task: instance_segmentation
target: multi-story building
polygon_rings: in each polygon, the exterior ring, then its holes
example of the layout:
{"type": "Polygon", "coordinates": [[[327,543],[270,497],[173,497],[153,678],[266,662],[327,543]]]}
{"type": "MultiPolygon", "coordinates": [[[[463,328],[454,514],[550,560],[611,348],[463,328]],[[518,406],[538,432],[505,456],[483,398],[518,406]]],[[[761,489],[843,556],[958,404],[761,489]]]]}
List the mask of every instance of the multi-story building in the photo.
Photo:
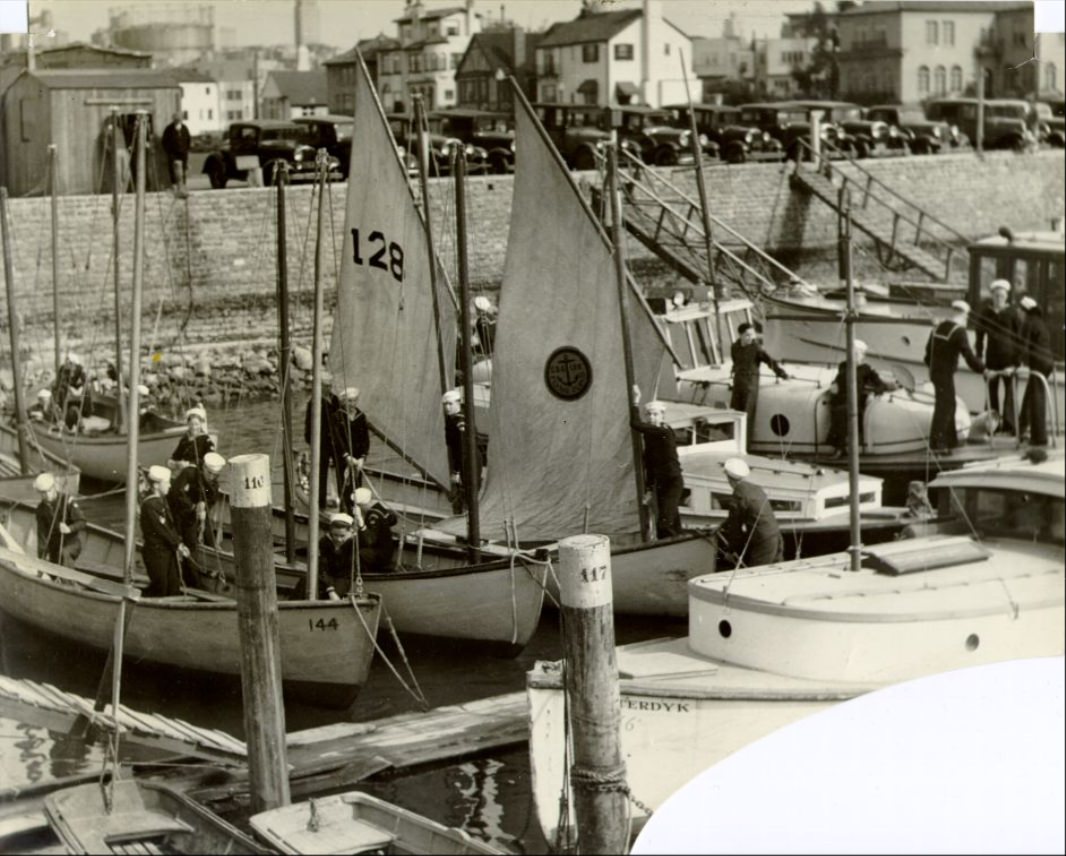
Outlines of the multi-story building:
{"type": "Polygon", "coordinates": [[[400,46],[399,40],[380,34],[372,38],[361,40],[352,49],[323,62],[323,66],[327,73],[327,95],[330,114],[353,115],[355,106],[354,86],[357,52],[361,53],[371,79],[376,88],[379,84],[379,65],[382,53],[389,51],[396,51],[400,46]]]}
{"type": "Polygon", "coordinates": [[[508,78],[513,76],[524,93],[531,99],[536,98],[535,49],[540,37],[540,33],[528,33],[520,27],[498,27],[474,35],[455,73],[458,95],[457,106],[509,113],[513,111],[513,99],[508,78]]]}
{"type": "Polygon", "coordinates": [[[268,119],[288,119],[304,116],[326,115],[329,111],[327,92],[327,79],[325,71],[273,71],[267,77],[261,96],[262,107],[261,118],[268,119]]]}
{"type": "Polygon", "coordinates": [[[219,109],[224,128],[234,121],[255,119],[256,89],[254,63],[244,59],[230,59],[199,63],[198,67],[217,81],[219,93],[219,109]]]}
{"type": "Polygon", "coordinates": [[[420,0],[409,2],[402,17],[397,19],[399,47],[380,50],[377,70],[379,93],[385,110],[402,111],[411,108],[413,95],[422,95],[426,109],[454,106],[457,101],[455,73],[472,37],[481,30],[481,17],[472,10],[474,0],[466,0],[466,5],[436,9],[424,9],[420,0]]]}
{"type": "Polygon", "coordinates": [[[993,43],[999,15],[1027,9],[1030,47],[1033,27],[1031,2],[987,2],[980,0],[872,0],[849,9],[836,16],[840,47],[837,58],[839,71],[839,90],[841,97],[863,103],[889,100],[915,104],[930,98],[973,91],[981,63],[979,47],[993,43]]]}
{"type": "Polygon", "coordinates": [[[1062,33],[1035,33],[1034,11],[1031,4],[1026,3],[1014,8],[1005,9],[996,13],[992,29],[980,50],[980,61],[985,69],[986,89],[994,97],[1025,97],[1062,96],[1062,76],[1066,55],[1066,36],[1062,33]]]}
{"type": "Polygon", "coordinates": [[[552,25],[540,41],[536,50],[538,100],[593,104],[643,104],[655,106],[685,100],[686,77],[691,92],[699,92],[699,83],[692,71],[692,39],[662,16],[662,0],[645,0],[643,7],[600,12],[586,6],[575,20],[552,25]]]}
{"type": "Polygon", "coordinates": [[[704,96],[719,93],[743,84],[753,85],[755,81],[755,53],[750,43],[736,37],[724,37],[717,38],[692,37],[692,54],[693,72],[702,82],[704,96]]]}
{"type": "Polygon", "coordinates": [[[801,89],[794,72],[809,65],[817,39],[804,36],[788,36],[775,38],[768,37],[757,40],[754,54],[755,84],[759,92],[766,97],[780,99],[798,94],[801,89]]]}
{"type": "Polygon", "coordinates": [[[221,131],[227,126],[220,108],[220,99],[219,86],[213,77],[195,68],[175,68],[172,75],[181,89],[181,112],[190,133],[194,135],[221,131]]]}

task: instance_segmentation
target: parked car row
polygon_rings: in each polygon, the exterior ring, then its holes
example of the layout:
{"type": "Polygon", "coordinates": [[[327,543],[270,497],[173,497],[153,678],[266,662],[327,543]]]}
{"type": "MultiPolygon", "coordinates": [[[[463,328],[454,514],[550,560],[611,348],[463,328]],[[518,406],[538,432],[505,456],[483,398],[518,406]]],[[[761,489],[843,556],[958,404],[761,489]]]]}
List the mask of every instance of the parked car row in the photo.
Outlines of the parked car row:
{"type": "MultiPolygon", "coordinates": [[[[930,155],[967,145],[977,139],[978,99],[953,97],[933,99],[923,109],[896,104],[864,108],[849,102],[805,100],[749,103],[736,107],[706,104],[678,104],[661,107],[543,103],[534,105],[547,132],[569,167],[582,170],[596,168],[597,156],[616,129],[624,151],[650,165],[675,166],[693,163],[692,122],[702,156],[731,163],[801,158],[811,137],[812,111],[821,111],[820,137],[828,150],[859,158],[893,154],[930,155]]],[[[214,188],[223,188],[229,180],[247,180],[251,169],[262,168],[264,183],[271,184],[278,161],[286,162],[292,179],[314,177],[317,149],[329,152],[331,174],[346,179],[351,156],[352,117],[325,115],[283,120],[236,121],[205,160],[203,170],[214,188]]],[[[430,174],[449,175],[458,149],[465,153],[468,172],[503,174],[514,170],[514,133],[507,113],[452,107],[427,114],[431,155],[430,174]]],[[[1039,143],[1061,147],[1066,143],[1062,102],[986,99],[983,106],[983,147],[990,149],[1023,149],[1039,143]]],[[[394,113],[387,118],[410,171],[417,172],[416,136],[412,114],[394,113]]]]}

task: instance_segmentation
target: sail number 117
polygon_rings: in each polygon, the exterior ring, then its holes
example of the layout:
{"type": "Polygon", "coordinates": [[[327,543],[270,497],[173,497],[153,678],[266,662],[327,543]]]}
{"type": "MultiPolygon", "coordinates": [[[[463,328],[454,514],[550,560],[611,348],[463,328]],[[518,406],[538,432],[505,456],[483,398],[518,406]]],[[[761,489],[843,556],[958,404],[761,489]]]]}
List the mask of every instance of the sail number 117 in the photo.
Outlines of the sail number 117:
{"type": "Polygon", "coordinates": [[[371,253],[368,259],[363,258],[364,248],[361,244],[360,230],[352,227],[353,249],[353,262],[358,265],[366,265],[390,272],[396,281],[401,282],[403,277],[404,252],[401,246],[395,242],[389,242],[381,231],[377,230],[370,232],[366,239],[366,251],[371,253]]]}

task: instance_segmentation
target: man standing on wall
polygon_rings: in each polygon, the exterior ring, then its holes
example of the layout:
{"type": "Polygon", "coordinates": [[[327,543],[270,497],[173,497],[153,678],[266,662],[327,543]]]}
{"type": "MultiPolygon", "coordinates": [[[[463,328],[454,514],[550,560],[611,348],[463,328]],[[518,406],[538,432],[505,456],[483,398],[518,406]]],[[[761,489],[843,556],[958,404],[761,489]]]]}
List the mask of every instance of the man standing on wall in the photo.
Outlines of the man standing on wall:
{"type": "Polygon", "coordinates": [[[162,138],[162,146],[166,154],[171,184],[176,196],[183,198],[187,197],[186,180],[188,165],[188,156],[191,145],[191,136],[187,127],[184,123],[180,112],[175,112],[171,123],[166,126],[162,138]]]}

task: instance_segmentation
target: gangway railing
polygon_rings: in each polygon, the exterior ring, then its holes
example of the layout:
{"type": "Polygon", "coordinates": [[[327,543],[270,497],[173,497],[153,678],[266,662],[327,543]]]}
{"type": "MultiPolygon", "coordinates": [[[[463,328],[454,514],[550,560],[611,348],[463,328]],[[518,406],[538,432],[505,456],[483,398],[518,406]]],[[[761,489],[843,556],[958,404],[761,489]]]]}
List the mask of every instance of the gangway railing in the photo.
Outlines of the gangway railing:
{"type": "Polygon", "coordinates": [[[799,139],[801,156],[794,161],[793,175],[802,174],[805,162],[815,161],[812,169],[832,182],[835,175],[839,177],[842,186],[850,186],[854,209],[866,212],[871,210],[871,203],[875,203],[891,216],[891,229],[888,237],[876,236],[887,243],[890,256],[882,261],[887,267],[895,253],[907,258],[910,254],[901,249],[903,241],[900,231],[902,223],[913,229],[912,245],[925,251],[935,248],[940,255],[936,258],[943,266],[942,280],[946,282],[951,279],[952,263],[958,253],[965,253],[969,239],[955,228],[902,195],[883,180],[874,175],[855,159],[829,141],[820,141],[821,150],[818,154],[807,140],[799,139]],[[842,163],[860,174],[859,178],[842,169],[842,163]],[[947,238],[932,232],[933,227],[947,234],[947,238]],[[885,199],[885,195],[891,198],[891,202],[885,199]]]}
{"type": "MultiPolygon", "coordinates": [[[[1016,368],[999,370],[990,370],[986,380],[985,389],[986,393],[985,402],[986,411],[991,411],[991,387],[997,380],[1002,379],[1010,386],[1010,396],[1013,407],[1014,420],[1013,425],[1018,446],[1022,446],[1022,438],[1020,418],[1022,410],[1022,403],[1019,399],[1016,368]]],[[[1058,414],[1058,402],[1052,396],[1050,379],[1039,372],[1029,369],[1028,378],[1030,382],[1035,378],[1043,388],[1045,408],[1045,420],[1051,446],[1057,447],[1060,428],[1058,414]]],[[[992,443],[992,431],[988,439],[992,443]]]]}

